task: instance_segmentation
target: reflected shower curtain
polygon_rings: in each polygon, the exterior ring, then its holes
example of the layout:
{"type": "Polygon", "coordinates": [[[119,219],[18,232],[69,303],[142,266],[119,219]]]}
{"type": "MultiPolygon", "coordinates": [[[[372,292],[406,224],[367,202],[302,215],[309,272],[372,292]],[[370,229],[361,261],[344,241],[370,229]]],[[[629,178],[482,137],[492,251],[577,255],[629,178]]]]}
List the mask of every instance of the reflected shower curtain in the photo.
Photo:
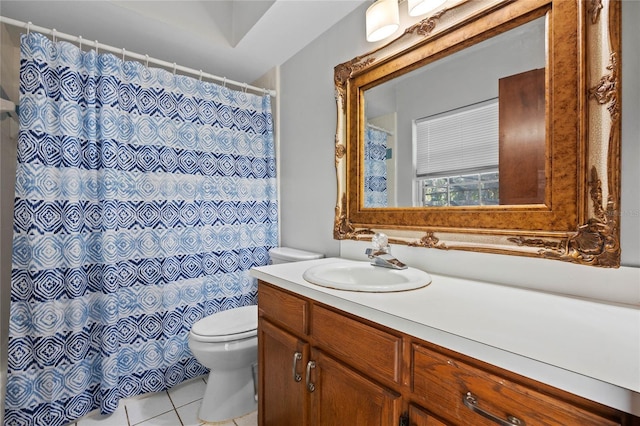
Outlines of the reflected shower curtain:
{"type": "Polygon", "coordinates": [[[119,59],[112,55],[83,52],[68,42],[56,43],[37,33],[22,36],[20,123],[15,207],[8,378],[5,425],[63,425],[99,408],[103,414],[115,411],[120,398],[162,390],[207,371],[190,353],[186,339],[191,325],[202,317],[221,310],[256,303],[256,284],[248,269],[268,262],[268,249],[277,245],[277,206],[270,98],[253,95],[119,59]]]}
{"type": "Polygon", "coordinates": [[[365,207],[386,207],[388,203],[387,188],[387,167],[386,163],[387,145],[387,133],[367,125],[365,132],[365,148],[364,152],[365,158],[365,185],[364,187],[365,207]]]}

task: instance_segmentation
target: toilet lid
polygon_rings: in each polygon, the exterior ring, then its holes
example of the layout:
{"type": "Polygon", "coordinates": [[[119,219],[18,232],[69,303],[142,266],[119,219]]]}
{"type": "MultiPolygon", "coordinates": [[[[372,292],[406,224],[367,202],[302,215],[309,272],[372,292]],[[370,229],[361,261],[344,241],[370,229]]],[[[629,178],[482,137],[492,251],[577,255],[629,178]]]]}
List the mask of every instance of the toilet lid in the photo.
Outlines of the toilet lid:
{"type": "Polygon", "coordinates": [[[256,305],[251,305],[221,311],[205,317],[193,324],[191,331],[194,334],[208,340],[222,340],[226,341],[231,340],[237,340],[251,337],[256,335],[258,313],[256,305]]]}

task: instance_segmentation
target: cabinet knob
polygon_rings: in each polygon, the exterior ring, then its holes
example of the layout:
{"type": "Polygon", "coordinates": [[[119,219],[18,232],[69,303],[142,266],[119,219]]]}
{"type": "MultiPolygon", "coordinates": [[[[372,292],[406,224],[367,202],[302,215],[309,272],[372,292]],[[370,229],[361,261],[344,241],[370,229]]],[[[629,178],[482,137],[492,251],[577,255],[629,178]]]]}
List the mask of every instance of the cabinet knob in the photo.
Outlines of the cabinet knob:
{"type": "Polygon", "coordinates": [[[463,395],[463,401],[464,405],[473,411],[490,420],[502,426],[525,426],[525,422],[517,417],[510,415],[507,416],[506,420],[501,418],[478,407],[478,400],[476,396],[471,392],[467,392],[466,395],[463,395]]]}
{"type": "Polygon", "coordinates": [[[296,371],[297,363],[298,361],[302,359],[302,353],[300,352],[295,352],[293,358],[293,364],[292,368],[293,378],[295,382],[300,382],[302,379],[301,375],[296,371]]]}
{"type": "Polygon", "coordinates": [[[309,392],[313,392],[315,390],[315,386],[310,380],[311,369],[316,367],[316,365],[315,361],[310,360],[307,364],[306,371],[306,385],[309,392]]]}

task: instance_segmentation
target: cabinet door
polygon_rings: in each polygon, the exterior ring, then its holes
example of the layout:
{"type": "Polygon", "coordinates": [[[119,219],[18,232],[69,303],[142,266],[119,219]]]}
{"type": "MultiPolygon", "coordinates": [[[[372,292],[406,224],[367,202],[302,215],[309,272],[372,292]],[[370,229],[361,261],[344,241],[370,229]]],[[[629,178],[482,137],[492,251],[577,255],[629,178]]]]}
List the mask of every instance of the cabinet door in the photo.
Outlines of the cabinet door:
{"type": "Polygon", "coordinates": [[[308,345],[303,341],[271,324],[266,320],[260,317],[258,329],[259,401],[259,425],[264,426],[306,426],[306,407],[308,403],[308,394],[305,390],[304,371],[309,350],[308,345]]]}
{"type": "Polygon", "coordinates": [[[447,426],[446,424],[441,422],[426,411],[414,405],[409,405],[409,426],[447,426]]]}
{"type": "Polygon", "coordinates": [[[546,177],[545,172],[547,151],[545,133],[546,128],[545,105],[545,69],[542,68],[499,79],[499,199],[501,205],[522,204],[541,204],[545,202],[546,177]]]}
{"type": "Polygon", "coordinates": [[[311,424],[319,426],[334,425],[366,426],[394,426],[399,423],[401,398],[399,394],[385,388],[316,349],[312,349],[310,361],[312,368],[308,368],[309,372],[309,383],[314,388],[310,393],[311,405],[310,420],[311,424]]]}

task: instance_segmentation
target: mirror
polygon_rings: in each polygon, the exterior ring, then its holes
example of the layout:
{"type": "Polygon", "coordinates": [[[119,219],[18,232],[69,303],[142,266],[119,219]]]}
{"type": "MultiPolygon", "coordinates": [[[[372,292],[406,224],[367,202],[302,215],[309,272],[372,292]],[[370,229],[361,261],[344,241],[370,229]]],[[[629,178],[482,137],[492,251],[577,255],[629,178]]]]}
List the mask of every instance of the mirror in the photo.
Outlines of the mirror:
{"type": "Polygon", "coordinates": [[[372,88],[364,91],[364,207],[406,207],[457,206],[544,203],[546,162],[545,147],[545,92],[546,42],[545,17],[540,17],[372,88]],[[537,161],[520,162],[518,156],[524,151],[537,161]]]}
{"type": "Polygon", "coordinates": [[[596,266],[619,267],[619,156],[620,142],[619,99],[620,1],[538,0],[496,0],[450,1],[388,44],[335,67],[335,79],[338,116],[336,135],[336,167],[338,186],[334,238],[369,240],[374,232],[385,231],[392,242],[430,248],[468,250],[543,257],[596,266]]]}

